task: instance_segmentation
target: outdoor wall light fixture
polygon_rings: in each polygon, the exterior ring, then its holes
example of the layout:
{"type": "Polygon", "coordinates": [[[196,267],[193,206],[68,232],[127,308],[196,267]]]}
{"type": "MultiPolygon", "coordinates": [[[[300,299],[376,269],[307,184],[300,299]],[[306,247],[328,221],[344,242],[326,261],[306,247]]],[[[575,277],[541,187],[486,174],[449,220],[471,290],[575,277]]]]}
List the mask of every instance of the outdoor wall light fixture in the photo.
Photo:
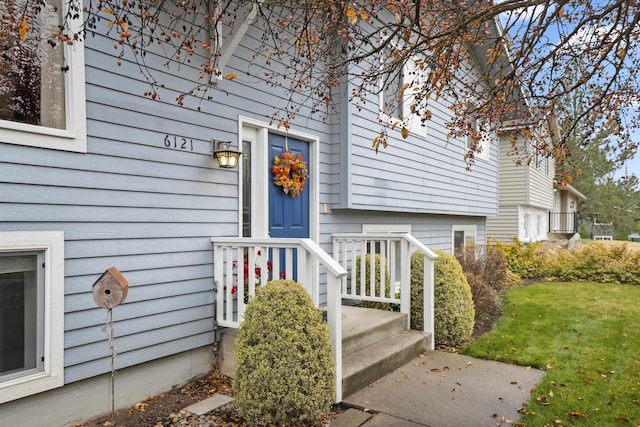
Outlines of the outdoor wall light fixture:
{"type": "Polygon", "coordinates": [[[212,140],[212,157],[218,161],[219,167],[224,168],[233,168],[237,167],[239,158],[242,152],[234,149],[230,147],[231,141],[226,141],[212,140]]]}

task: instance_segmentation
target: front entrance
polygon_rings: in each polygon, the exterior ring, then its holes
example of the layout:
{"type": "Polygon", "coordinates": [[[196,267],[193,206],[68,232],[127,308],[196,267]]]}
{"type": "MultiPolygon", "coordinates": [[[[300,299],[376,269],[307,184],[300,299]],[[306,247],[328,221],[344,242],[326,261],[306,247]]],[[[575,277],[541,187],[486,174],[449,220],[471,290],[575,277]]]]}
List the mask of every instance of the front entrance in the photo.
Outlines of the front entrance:
{"type": "MultiPolygon", "coordinates": [[[[308,181],[303,185],[302,192],[294,197],[291,197],[282,190],[284,189],[270,181],[269,190],[269,236],[273,238],[309,238],[309,200],[308,181]]],[[[275,134],[269,134],[268,155],[268,165],[273,166],[275,156],[281,157],[284,152],[288,151],[297,156],[301,154],[307,163],[309,159],[309,144],[304,141],[286,136],[275,134]]],[[[279,257],[279,272],[285,272],[287,260],[284,250],[280,250],[279,257]]],[[[294,249],[292,256],[293,270],[293,280],[297,282],[297,254],[294,249]]],[[[273,260],[273,254],[270,254],[269,258],[273,260]]]]}
{"type": "MultiPolygon", "coordinates": [[[[305,182],[302,193],[293,198],[284,193],[283,189],[273,183],[273,175],[271,173],[269,187],[269,236],[275,238],[305,238],[310,237],[310,198],[309,183],[305,182]]],[[[283,152],[288,151],[297,155],[301,153],[308,167],[309,155],[309,143],[304,141],[286,136],[270,133],[268,139],[268,163],[271,168],[275,156],[281,156],[283,152]]]]}

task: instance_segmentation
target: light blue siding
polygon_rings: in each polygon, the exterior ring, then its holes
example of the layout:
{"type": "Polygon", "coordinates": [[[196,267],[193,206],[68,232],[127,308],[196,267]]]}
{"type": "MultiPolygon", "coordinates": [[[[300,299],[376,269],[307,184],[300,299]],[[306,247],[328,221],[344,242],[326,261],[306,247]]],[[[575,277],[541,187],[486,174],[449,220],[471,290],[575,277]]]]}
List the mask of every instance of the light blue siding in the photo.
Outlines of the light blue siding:
{"type": "MultiPolygon", "coordinates": [[[[149,88],[130,58],[124,58],[121,68],[117,66],[111,39],[98,35],[87,39],[86,56],[88,153],[80,154],[0,143],[0,231],[31,230],[62,230],[65,237],[65,381],[69,383],[110,371],[109,348],[103,330],[107,312],[94,304],[90,287],[108,267],[117,266],[131,284],[126,302],[113,310],[117,351],[116,368],[122,368],[213,343],[214,309],[213,257],[210,237],[239,235],[238,171],[218,169],[211,158],[211,139],[231,140],[237,146],[239,115],[268,122],[275,108],[286,107],[286,93],[251,78],[220,82],[214,100],[188,101],[187,107],[177,107],[174,97],[194,84],[198,72],[190,65],[167,71],[163,59],[150,53],[146,58],[166,86],[160,100],[153,101],[141,95],[149,88]],[[165,148],[166,136],[188,138],[188,149],[165,148]]],[[[478,161],[472,173],[465,171],[462,144],[445,140],[446,110],[436,110],[426,138],[413,136],[405,141],[393,134],[390,147],[376,154],[370,147],[377,125],[377,112],[370,110],[357,111],[343,102],[336,105],[346,123],[333,115],[326,120],[308,115],[304,108],[291,127],[320,138],[319,203],[328,205],[328,213],[320,215],[320,245],[331,253],[331,233],[361,231],[363,223],[411,224],[413,234],[430,247],[451,251],[451,227],[455,224],[476,224],[479,240],[484,239],[485,216],[496,212],[497,158],[494,149],[488,162],[478,161]]],[[[258,40],[257,29],[250,29],[224,72],[245,73],[258,40]]],[[[283,66],[273,59],[273,66],[283,66]]]]}
{"type": "Polygon", "coordinates": [[[399,129],[389,130],[389,145],[386,149],[381,147],[376,154],[370,145],[382,125],[378,122],[377,99],[373,95],[364,108],[355,111],[352,120],[353,124],[341,138],[352,141],[349,151],[343,144],[343,158],[349,153],[350,168],[343,171],[343,176],[350,181],[350,199],[342,199],[341,207],[359,209],[436,214],[484,216],[496,215],[498,203],[497,192],[498,151],[497,140],[491,145],[488,160],[477,159],[470,171],[466,170],[464,141],[457,139],[447,139],[448,130],[445,125],[451,118],[451,112],[443,101],[433,102],[431,108],[433,115],[426,125],[426,134],[411,132],[407,139],[402,139],[399,129]]]}

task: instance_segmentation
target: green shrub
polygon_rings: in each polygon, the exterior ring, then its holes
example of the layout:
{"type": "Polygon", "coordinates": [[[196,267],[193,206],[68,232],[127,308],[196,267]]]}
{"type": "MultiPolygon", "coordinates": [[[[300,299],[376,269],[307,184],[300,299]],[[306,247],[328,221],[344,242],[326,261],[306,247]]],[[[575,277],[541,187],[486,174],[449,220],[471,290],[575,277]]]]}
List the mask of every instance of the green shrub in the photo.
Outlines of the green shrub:
{"type": "MultiPolygon", "coordinates": [[[[437,345],[460,346],[470,339],[473,330],[475,312],[470,288],[460,265],[454,256],[442,251],[435,251],[438,256],[434,265],[434,293],[435,341],[437,345]]],[[[411,329],[423,330],[423,304],[424,256],[421,252],[417,251],[411,255],[411,329]]]]}
{"type": "Polygon", "coordinates": [[[580,226],[579,230],[579,234],[582,239],[586,239],[590,238],[590,234],[586,229],[584,226],[580,226]]]}
{"type": "Polygon", "coordinates": [[[474,334],[478,335],[488,331],[502,312],[501,298],[504,289],[508,287],[510,279],[508,269],[502,252],[494,246],[483,246],[467,245],[460,251],[456,251],[456,258],[460,263],[470,287],[475,309],[475,319],[474,334]]]}
{"type": "Polygon", "coordinates": [[[602,283],[615,283],[640,285],[640,252],[630,251],[625,244],[611,246],[599,243],[589,244],[570,250],[551,251],[544,253],[540,250],[540,244],[522,244],[515,239],[510,245],[495,241],[495,246],[503,252],[510,271],[510,283],[519,277],[523,279],[529,278],[565,281],[592,281],[602,283]]]}
{"type": "Polygon", "coordinates": [[[540,249],[542,245],[538,242],[530,243],[522,243],[515,237],[510,245],[496,240],[492,240],[492,244],[496,246],[504,255],[505,261],[510,271],[522,279],[539,278],[544,277],[545,258],[540,249]]]}
{"type": "Polygon", "coordinates": [[[239,415],[254,425],[316,425],[330,409],[335,393],[335,367],[328,329],[322,320],[322,313],[315,308],[309,296],[300,284],[287,280],[277,280],[258,288],[255,296],[248,303],[236,346],[236,369],[234,381],[239,415]]]}
{"type": "MultiPolygon", "coordinates": [[[[393,304],[389,303],[369,301],[361,301],[356,304],[356,306],[384,310],[393,310],[393,304]]],[[[375,296],[380,298],[380,265],[381,263],[380,254],[375,254],[374,260],[375,266],[375,296]]],[[[371,259],[369,254],[365,254],[365,295],[371,296],[370,285],[371,259]]],[[[388,263],[385,262],[385,293],[382,297],[390,298],[391,296],[390,276],[388,263]]],[[[356,281],[355,285],[356,293],[360,295],[360,284],[361,258],[359,255],[356,259],[356,273],[355,275],[356,281]]]]}
{"type": "Polygon", "coordinates": [[[591,244],[569,251],[562,251],[554,256],[547,259],[546,276],[551,279],[563,281],[592,281],[602,283],[609,283],[640,284],[640,252],[634,252],[629,250],[626,245],[610,246],[599,244],[591,244]]]}

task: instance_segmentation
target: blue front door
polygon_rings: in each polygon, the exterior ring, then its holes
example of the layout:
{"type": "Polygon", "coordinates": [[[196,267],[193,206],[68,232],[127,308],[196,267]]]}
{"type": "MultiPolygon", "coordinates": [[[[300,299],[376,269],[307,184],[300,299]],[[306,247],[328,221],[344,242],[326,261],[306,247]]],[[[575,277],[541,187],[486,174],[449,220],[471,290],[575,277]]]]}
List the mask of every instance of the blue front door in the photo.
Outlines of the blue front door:
{"type": "MultiPolygon", "coordinates": [[[[276,186],[273,182],[273,176],[271,173],[271,182],[269,186],[269,237],[300,238],[309,237],[309,214],[310,210],[309,181],[305,182],[302,193],[293,198],[284,193],[282,187],[276,186]]],[[[296,154],[302,154],[309,170],[309,143],[297,139],[269,133],[269,166],[273,165],[274,157],[279,156],[286,150],[296,154]]]]}
{"type": "MultiPolygon", "coordinates": [[[[307,180],[302,188],[302,193],[292,198],[283,192],[283,188],[271,182],[269,186],[269,235],[273,238],[309,238],[309,216],[310,209],[309,184],[307,180]]],[[[270,169],[273,164],[275,156],[281,156],[284,151],[294,152],[296,156],[301,153],[309,170],[309,143],[300,140],[275,134],[269,134],[269,161],[270,169]]],[[[284,273],[286,269],[286,250],[279,250],[280,261],[278,267],[280,277],[274,274],[273,279],[284,278],[284,273]]],[[[297,254],[294,250],[293,257],[293,277],[287,277],[297,282],[297,254]]],[[[273,259],[271,252],[269,258],[273,259]]]]}

